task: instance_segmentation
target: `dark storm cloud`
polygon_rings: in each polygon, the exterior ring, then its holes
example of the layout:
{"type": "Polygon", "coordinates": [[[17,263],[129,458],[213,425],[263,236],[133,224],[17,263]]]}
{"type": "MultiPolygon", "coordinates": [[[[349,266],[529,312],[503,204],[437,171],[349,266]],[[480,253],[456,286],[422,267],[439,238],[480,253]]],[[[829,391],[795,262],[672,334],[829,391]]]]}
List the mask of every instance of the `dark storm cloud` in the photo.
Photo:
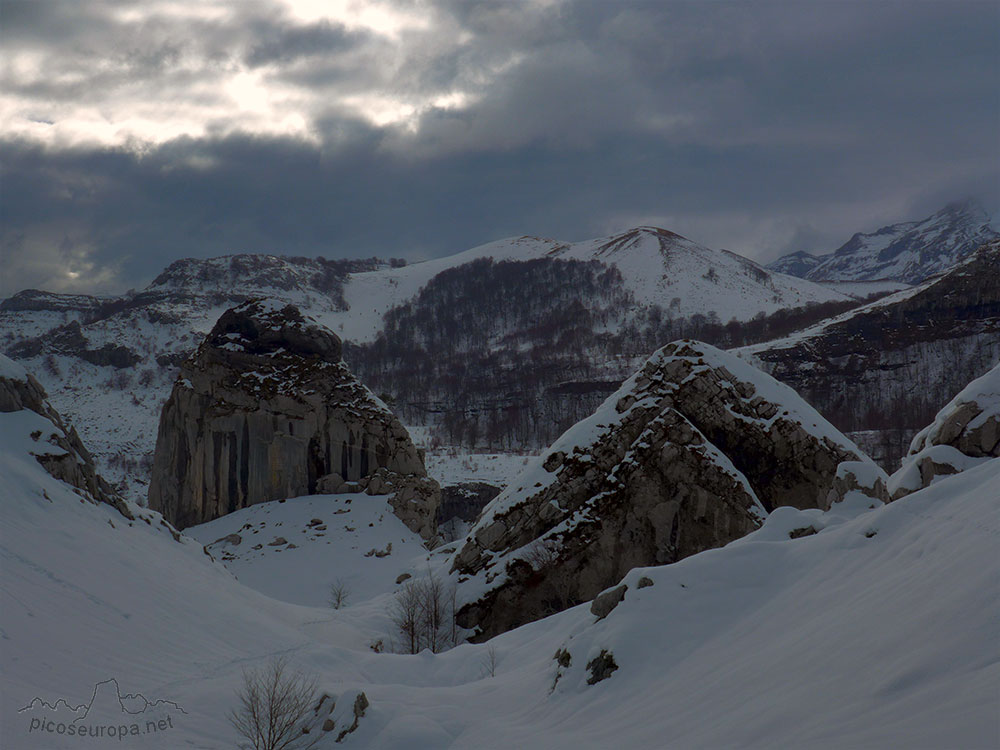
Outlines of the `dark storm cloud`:
{"type": "Polygon", "coordinates": [[[150,20],[129,46],[98,22],[108,6],[17,8],[9,33],[27,41],[40,25],[56,28],[82,50],[113,38],[117,65],[86,71],[83,80],[52,82],[48,97],[83,97],[88,86],[121,85],[123,79],[167,84],[167,97],[212,97],[193,85],[216,70],[259,69],[273,82],[313,96],[300,106],[316,140],[208,128],[211,135],[179,138],[143,147],[44,147],[9,137],[3,147],[2,247],[8,269],[0,295],[45,279],[47,252],[55,264],[78,263],[80,286],[141,283],[176,257],[259,251],[335,256],[401,255],[416,258],[449,253],[503,236],[531,233],[573,240],[656,220],[697,240],[767,259],[789,249],[830,250],[857,231],[931,212],[953,198],[977,194],[994,210],[999,206],[1000,28],[995,3],[560,3],[556,4],[443,3],[411,5],[434,22],[388,37],[330,21],[302,22],[261,2],[232,17],[202,19],[182,35],[163,18],[150,20]],[[343,98],[369,95],[413,104],[410,119],[377,128],[343,98]],[[461,95],[453,105],[423,105],[450,91],[461,95]],[[70,16],[84,30],[75,35],[66,30],[70,16]]]}
{"type": "Polygon", "coordinates": [[[321,22],[294,27],[277,27],[261,24],[260,41],[251,45],[246,55],[246,62],[252,67],[276,63],[286,63],[304,58],[313,58],[334,53],[340,54],[356,48],[361,44],[371,39],[371,34],[352,32],[348,31],[344,26],[327,22],[321,22]]]}

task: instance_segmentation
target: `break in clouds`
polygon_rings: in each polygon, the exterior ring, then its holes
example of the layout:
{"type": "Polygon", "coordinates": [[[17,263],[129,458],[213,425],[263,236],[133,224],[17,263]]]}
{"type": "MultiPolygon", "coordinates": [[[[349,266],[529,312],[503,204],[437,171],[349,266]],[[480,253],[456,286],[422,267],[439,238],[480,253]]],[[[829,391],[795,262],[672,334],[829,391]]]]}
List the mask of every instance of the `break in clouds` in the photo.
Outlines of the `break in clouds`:
{"type": "Polygon", "coordinates": [[[0,123],[3,153],[0,296],[30,286],[81,291],[119,291],[142,284],[174,258],[246,251],[337,257],[402,256],[413,260],[451,253],[504,236],[531,234],[575,241],[645,223],[766,261],[790,250],[829,251],[856,232],[925,215],[956,198],[976,196],[993,212],[1000,203],[998,16],[994,2],[816,3],[382,2],[13,2],[3,0],[0,123]]]}

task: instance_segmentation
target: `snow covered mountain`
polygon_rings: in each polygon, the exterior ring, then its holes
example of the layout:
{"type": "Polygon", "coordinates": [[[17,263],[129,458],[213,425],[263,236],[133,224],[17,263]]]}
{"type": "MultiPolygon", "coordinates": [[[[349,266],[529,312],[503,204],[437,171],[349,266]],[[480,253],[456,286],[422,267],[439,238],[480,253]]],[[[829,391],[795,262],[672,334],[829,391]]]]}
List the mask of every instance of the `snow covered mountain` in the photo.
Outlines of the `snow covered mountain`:
{"type": "Polygon", "coordinates": [[[950,204],[924,220],[905,222],[884,227],[870,233],[858,233],[833,253],[818,256],[802,252],[791,253],[767,265],[768,269],[817,281],[865,281],[883,279],[915,283],[951,268],[981,245],[1000,236],[990,225],[990,217],[981,206],[971,201],[950,204]]]}
{"type": "Polygon", "coordinates": [[[308,716],[320,748],[588,750],[613,746],[699,748],[981,748],[997,745],[996,690],[1000,677],[996,633],[999,460],[992,460],[883,506],[846,499],[828,511],[779,508],[751,535],[672,565],[634,569],[624,577],[625,596],[602,618],[587,603],[505,633],[484,644],[464,644],[442,653],[387,653],[394,626],[388,611],[403,578],[434,574],[447,581],[448,548],[428,555],[382,499],[361,495],[315,496],[264,503],[192,529],[178,541],[139,519],[131,522],[108,505],[85,503],[30,456],[41,416],[0,412],[0,541],[4,584],[0,591],[0,668],[4,677],[0,745],[11,750],[57,750],[89,744],[57,728],[137,727],[107,743],[120,748],[234,747],[239,741],[225,714],[236,705],[243,672],[284,656],[291,670],[317,676],[316,709],[308,716]],[[354,594],[338,609],[322,606],[331,578],[350,575],[354,594]]]}
{"type": "MultiPolygon", "coordinates": [[[[564,383],[610,382],[612,391],[650,351],[680,335],[694,335],[707,323],[721,324],[811,303],[841,303],[849,297],[804,280],[774,273],[732,253],[711,250],[662,229],[638,228],[619,235],[573,244],[524,236],[492,243],[453,256],[415,264],[374,259],[351,261],[253,255],[175,261],[143,291],[103,298],[26,290],[0,303],[0,348],[35,372],[58,409],[76,425],[104,475],[134,499],[144,498],[158,416],[179,366],[225,310],[254,295],[293,304],[345,339],[347,362],[375,392],[394,398],[410,424],[443,423],[442,408],[425,402],[453,400],[451,391],[436,384],[454,381],[470,348],[451,344],[467,334],[483,357],[488,399],[475,428],[482,437],[510,405],[539,403],[535,390],[511,400],[505,384],[517,381],[542,390],[564,383]],[[458,333],[451,332],[463,303],[488,316],[486,327],[463,323],[458,333]],[[417,370],[423,357],[436,369],[429,377],[417,370]],[[387,320],[396,321],[389,336],[387,320]]],[[[543,407],[553,434],[511,436],[504,447],[539,447],[592,409],[606,393],[574,406],[573,387],[543,407]]],[[[471,404],[450,405],[454,419],[468,421],[471,404]]]]}

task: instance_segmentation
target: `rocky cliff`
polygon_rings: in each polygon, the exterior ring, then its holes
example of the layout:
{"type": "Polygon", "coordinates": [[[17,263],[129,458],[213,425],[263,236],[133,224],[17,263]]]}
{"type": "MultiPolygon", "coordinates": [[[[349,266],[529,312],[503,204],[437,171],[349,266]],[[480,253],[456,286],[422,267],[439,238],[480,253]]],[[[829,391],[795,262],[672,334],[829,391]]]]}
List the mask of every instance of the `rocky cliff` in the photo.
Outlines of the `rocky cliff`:
{"type": "Polygon", "coordinates": [[[942,276],[860,308],[786,338],[737,350],[741,355],[793,388],[837,427],[849,435],[888,471],[896,470],[915,433],[934,418],[941,404],[1000,361],[1000,240],[982,246],[972,257],[942,276]]]}
{"type": "Polygon", "coordinates": [[[224,313],[192,357],[185,362],[161,415],[148,503],[180,528],[207,521],[251,504],[316,492],[319,486],[334,491],[346,486],[375,493],[389,494],[406,485],[406,508],[397,511],[408,524],[429,536],[439,494],[433,481],[422,478],[423,492],[414,492],[412,479],[426,477],[423,461],[404,427],[378,399],[354,377],[341,360],[341,340],[293,306],[253,299],[224,313]]]}
{"type": "Polygon", "coordinates": [[[133,519],[133,515],[124,501],[96,471],[93,461],[74,428],[68,426],[48,401],[46,393],[37,380],[19,365],[3,355],[0,355],[0,412],[33,411],[48,420],[53,428],[47,433],[31,434],[38,446],[37,451],[31,452],[50,475],[73,486],[80,496],[94,503],[105,503],[112,506],[128,519],[133,519]]]}
{"type": "Polygon", "coordinates": [[[870,484],[867,494],[885,499],[884,473],[794,392],[731,355],[699,342],[681,341],[662,348],[590,417],[573,427],[487,507],[453,560],[465,604],[458,614],[459,623],[482,639],[589,599],[619,580],[632,567],[670,563],[705,549],[721,546],[754,530],[773,507],[827,508],[851,489],[870,484]]]}
{"type": "Polygon", "coordinates": [[[918,433],[913,439],[901,467],[892,477],[889,484],[889,490],[895,499],[930,485],[939,477],[961,472],[977,464],[1000,456],[1000,364],[962,389],[938,414],[933,422],[918,433]]]}

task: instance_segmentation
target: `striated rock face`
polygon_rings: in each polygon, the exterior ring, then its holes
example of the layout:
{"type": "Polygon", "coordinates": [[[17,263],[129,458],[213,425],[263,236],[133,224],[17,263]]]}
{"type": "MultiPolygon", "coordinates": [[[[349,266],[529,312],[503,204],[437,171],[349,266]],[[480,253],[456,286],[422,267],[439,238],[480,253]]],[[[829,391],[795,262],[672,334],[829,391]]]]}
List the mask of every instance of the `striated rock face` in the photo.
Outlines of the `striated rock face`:
{"type": "Polygon", "coordinates": [[[851,490],[884,497],[884,473],[792,391],[731,355],[699,342],[680,341],[661,349],[589,418],[570,429],[488,507],[452,560],[467,602],[458,613],[459,625],[477,630],[476,637],[483,639],[594,597],[634,567],[669,563],[738,538],[757,528],[770,509],[780,505],[824,509],[851,490]],[[838,469],[847,461],[850,471],[838,469]]]}
{"type": "MultiPolygon", "coordinates": [[[[251,300],[224,313],[199,348],[184,364],[161,415],[148,503],[180,528],[201,523],[255,503],[317,492],[321,477],[324,490],[365,479],[382,469],[398,477],[426,477],[423,461],[402,424],[350,372],[341,359],[340,338],[291,307],[260,300],[251,300]]],[[[439,498],[434,486],[424,499],[428,507],[407,515],[433,518],[439,498]]],[[[413,522],[424,533],[429,533],[428,523],[413,522]]]]}
{"type": "Polygon", "coordinates": [[[39,450],[33,454],[50,475],[75,487],[81,496],[94,503],[105,503],[117,509],[125,518],[134,519],[126,504],[103,478],[97,473],[92,459],[79,437],[75,429],[66,425],[59,414],[49,403],[45,391],[35,378],[7,357],[0,355],[0,412],[12,412],[28,409],[47,419],[52,423],[53,430],[46,435],[37,435],[39,450]]]}
{"type": "Polygon", "coordinates": [[[1000,364],[984,375],[971,382],[939,412],[933,422],[914,437],[901,467],[892,477],[888,485],[893,500],[928,486],[938,477],[958,473],[983,461],[1000,457],[1000,364]]]}

